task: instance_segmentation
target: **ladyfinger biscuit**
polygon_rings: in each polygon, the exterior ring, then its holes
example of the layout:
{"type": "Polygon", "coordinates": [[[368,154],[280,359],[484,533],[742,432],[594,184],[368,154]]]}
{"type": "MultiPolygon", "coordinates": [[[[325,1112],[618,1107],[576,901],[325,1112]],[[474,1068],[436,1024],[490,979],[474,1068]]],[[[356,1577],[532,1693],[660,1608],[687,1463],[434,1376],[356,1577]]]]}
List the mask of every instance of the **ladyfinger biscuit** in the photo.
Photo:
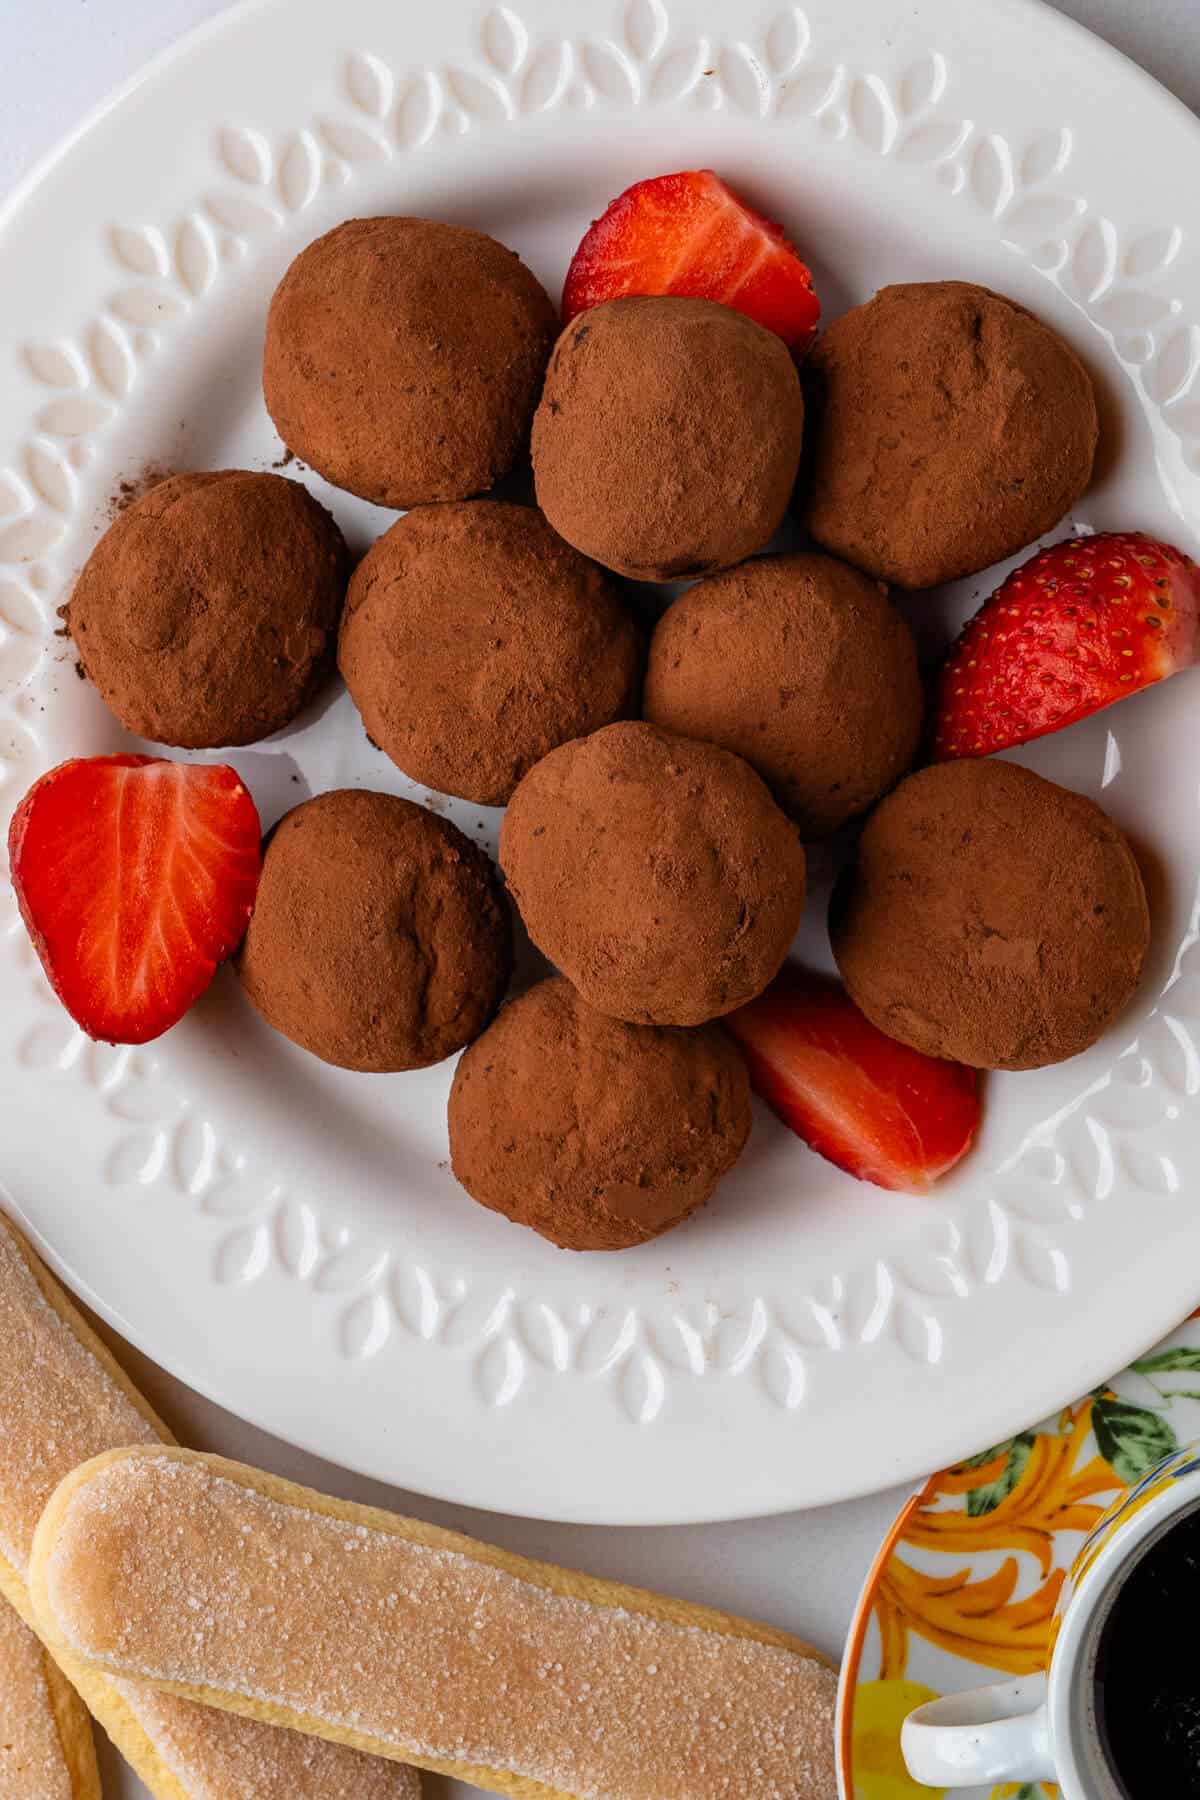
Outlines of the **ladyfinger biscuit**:
{"type": "MultiPolygon", "coordinates": [[[[171,1443],[170,1434],[9,1221],[0,1216],[0,1590],[28,1625],[33,1625],[26,1580],[34,1527],[57,1482],[77,1464],[115,1445],[171,1443]]],[[[157,1800],[370,1800],[415,1800],[421,1790],[415,1771],[250,1720],[237,1720],[130,1683],[101,1676],[68,1657],[60,1665],[99,1722],[157,1800]]]]}
{"type": "Polygon", "coordinates": [[[0,1800],[102,1800],[90,1719],[83,1705],[42,1644],[10,1607],[0,1601],[0,1800]]]}
{"type": "Polygon", "coordinates": [[[522,1558],[416,1521],[339,1501],[222,1459],[169,1448],[133,1449],[103,1455],[68,1476],[51,1499],[35,1533],[29,1588],[41,1630],[57,1653],[170,1692],[421,1765],[527,1800],[829,1800],[836,1792],[833,1752],[834,1671],[809,1647],[768,1627],[522,1558]]]}

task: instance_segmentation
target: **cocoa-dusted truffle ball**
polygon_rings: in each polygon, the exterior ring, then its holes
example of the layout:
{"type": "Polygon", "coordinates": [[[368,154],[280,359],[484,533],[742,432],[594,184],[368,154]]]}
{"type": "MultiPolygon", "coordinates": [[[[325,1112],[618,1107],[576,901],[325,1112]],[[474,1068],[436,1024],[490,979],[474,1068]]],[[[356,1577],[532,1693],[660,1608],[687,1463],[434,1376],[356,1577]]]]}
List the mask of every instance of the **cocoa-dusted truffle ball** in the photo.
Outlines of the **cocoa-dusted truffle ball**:
{"type": "Polygon", "coordinates": [[[914,590],[968,575],[1007,557],[1058,524],[1089,484],[1098,437],[1097,403],[1089,376],[1069,344],[1020,305],[980,286],[954,281],[889,287],[833,324],[822,336],[805,366],[814,402],[809,431],[810,474],[801,490],[800,514],[818,543],[881,579],[914,590]]]}
{"type": "Polygon", "coordinates": [[[616,1250],[646,1242],[680,1223],[707,1200],[741,1153],[751,1128],[750,1088],[742,1055],[727,1034],[712,1025],[694,1031],[624,1023],[589,1008],[564,978],[544,980],[508,1005],[458,1063],[447,1112],[453,1173],[474,1199],[568,1250],[616,1250]]]}
{"type": "Polygon", "coordinates": [[[233,470],[170,477],[126,509],[98,542],[76,583],[63,617],[83,668],[123,727],[142,737],[186,749],[254,743],[284,726],[302,710],[332,667],[336,631],[349,571],[347,548],[333,517],[299,484],[273,474],[233,470]]]}
{"type": "Polygon", "coordinates": [[[492,1018],[511,971],[511,924],[490,859],[450,823],[399,797],[360,790],[336,790],[302,803],[282,818],[268,839],[256,908],[235,965],[246,993],[269,1025],[330,1064],[357,1071],[382,1072],[419,1068],[438,1062],[472,1040],[492,1018]]]}
{"type": "Polygon", "coordinates": [[[856,869],[835,898],[830,927],[838,965],[852,997],[877,1027],[919,1050],[981,1068],[1028,1069],[1062,1061],[1098,1040],[1137,987],[1149,941],[1149,909],[1137,864],[1123,834],[1092,801],[1012,763],[987,759],[955,761],[924,769],[905,780],[875,811],[861,836],[856,869]]]}
{"type": "Polygon", "coordinates": [[[481,232],[406,216],[348,220],[305,248],[289,267],[273,296],[268,316],[263,369],[265,403],[285,444],[334,484],[377,503],[396,508],[469,496],[486,490],[510,469],[525,439],[558,323],[546,292],[514,253],[481,232]]]}
{"type": "Polygon", "coordinates": [[[506,813],[501,834],[501,863],[532,940],[570,978],[586,1002],[615,1017],[637,1023],[695,1025],[730,1011],[755,997],[776,974],[798,925],[805,889],[805,860],[798,834],[748,764],[723,749],[676,736],[644,722],[615,724],[551,752],[519,784],[506,813]]]}
{"type": "Polygon", "coordinates": [[[755,768],[808,839],[828,835],[867,807],[905,772],[916,752],[922,725],[923,692],[912,633],[881,587],[838,560],[813,553],[761,557],[694,585],[663,614],[652,639],[645,689],[644,716],[667,729],[735,751],[755,768]]]}
{"type": "Polygon", "coordinates": [[[705,299],[626,298],[588,309],[569,324],[555,347],[533,429],[533,458],[538,500],[553,527],[586,555],[631,578],[662,580],[730,565],[762,548],[783,519],[796,476],[803,425],[803,402],[796,370],[782,340],[740,313],[705,299]]]}
{"type": "Polygon", "coordinates": [[[559,538],[533,508],[488,501],[474,501],[414,510],[387,531],[359,565],[350,585],[340,638],[339,665],[371,738],[414,780],[483,805],[503,805],[525,772],[557,745],[636,711],[642,664],[641,634],[604,573],[559,538]]]}

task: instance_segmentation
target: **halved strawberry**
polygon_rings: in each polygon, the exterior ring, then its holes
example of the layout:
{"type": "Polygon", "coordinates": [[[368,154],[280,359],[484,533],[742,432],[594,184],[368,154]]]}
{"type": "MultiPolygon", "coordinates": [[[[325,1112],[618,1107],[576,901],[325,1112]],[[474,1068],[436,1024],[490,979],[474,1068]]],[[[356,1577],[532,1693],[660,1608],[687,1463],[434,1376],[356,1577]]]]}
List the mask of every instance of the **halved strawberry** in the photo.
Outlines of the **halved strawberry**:
{"type": "Polygon", "coordinates": [[[821,310],[809,271],[779,227],[748,207],[710,170],[680,172],[638,182],[621,194],[589,228],[574,255],[565,282],[562,305],[564,324],[578,313],[603,302],[631,295],[673,295],[705,298],[731,306],[778,334],[798,356],[811,347],[821,310]]]}
{"type": "Polygon", "coordinates": [[[253,908],[261,866],[261,827],[254,802],[234,769],[123,754],[67,761],[37,780],[11,819],[8,843],[12,881],[24,921],[50,982],[69,1013],[91,1037],[121,1043],[148,1042],[176,1023],[209,984],[219,963],[242,941],[253,908]]]}
{"type": "Polygon", "coordinates": [[[762,996],[721,1020],[745,1051],[754,1090],[808,1146],[853,1176],[888,1189],[923,1194],[964,1155],[971,1145],[981,1113],[975,1071],[952,1062],[934,1059],[890,1039],[866,1019],[836,980],[787,964],[762,996]]]}
{"type": "Polygon", "coordinates": [[[938,760],[980,756],[1022,744],[1065,727],[1195,663],[1200,657],[1200,568],[1181,551],[1139,533],[1112,533],[1071,540],[1044,549],[1011,574],[966,626],[942,670],[934,716],[933,755],[938,760]]]}

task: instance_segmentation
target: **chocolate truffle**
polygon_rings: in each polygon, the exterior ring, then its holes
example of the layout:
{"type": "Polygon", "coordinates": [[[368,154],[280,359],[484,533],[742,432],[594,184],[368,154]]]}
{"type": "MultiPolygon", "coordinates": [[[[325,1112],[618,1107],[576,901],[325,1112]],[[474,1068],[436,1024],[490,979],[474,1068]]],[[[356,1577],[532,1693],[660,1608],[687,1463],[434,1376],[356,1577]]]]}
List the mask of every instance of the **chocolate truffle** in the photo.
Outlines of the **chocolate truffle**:
{"type": "Polygon", "coordinates": [[[862,833],[855,871],[835,896],[830,926],[837,963],[854,1001],[880,1029],[921,1051],[981,1068],[1030,1069],[1065,1060],[1095,1043],[1126,1004],[1137,987],[1149,941],[1149,914],[1140,872],[1124,836],[1095,803],[1014,764],[990,759],[947,762],[912,774],[880,805],[862,833]]]}
{"type": "Polygon", "coordinates": [[[548,296],[516,254],[486,235],[463,227],[415,218],[387,217],[346,221],[307,247],[290,265],[270,302],[264,351],[263,384],[266,405],[286,446],[335,485],[389,508],[464,497],[487,490],[511,468],[525,441],[558,321],[548,296]]]}
{"type": "Polygon", "coordinates": [[[459,1062],[448,1103],[452,1172],[474,1200],[570,1250],[615,1250],[643,1243],[678,1225],[708,1198],[744,1148],[751,1126],[750,1090],[744,1061],[734,1042],[715,1025],[693,1030],[623,1023],[587,1006],[564,978],[544,980],[508,1005],[459,1062]]]}
{"type": "Polygon", "coordinates": [[[236,965],[245,991],[269,1025],[328,1063],[356,1071],[383,1072],[425,1067],[460,1049],[485,1027],[503,994],[511,969],[511,924],[490,859],[450,823],[397,796],[349,789],[325,793],[287,812],[268,839],[256,907],[236,965]]]}
{"type": "Polygon", "coordinates": [[[825,837],[867,807],[903,775],[917,750],[923,715],[923,693],[913,635],[880,586],[836,559],[815,553],[761,557],[695,584],[663,614],[652,639],[645,689],[644,716],[667,729],[735,751],[754,767],[807,838],[825,837]]]}
{"type": "Polygon", "coordinates": [[[554,529],[585,554],[632,579],[663,580],[731,565],[765,546],[784,516],[797,472],[804,416],[799,378],[783,341],[739,312],[703,299],[641,296],[602,304],[575,317],[556,344],[532,431],[533,460],[538,501],[554,529]]]}
{"type": "Polygon", "coordinates": [[[805,891],[805,860],[798,834],[747,762],[723,749],[676,736],[644,722],[617,723],[553,751],[520,782],[504,818],[500,862],[533,942],[568,975],[587,1003],[617,1018],[646,1024],[695,1025],[732,1010],[756,996],[777,972],[797,927],[805,891]]]}
{"type": "Polygon", "coordinates": [[[1089,485],[1098,435],[1097,405],[1090,377],[1069,344],[1017,303],[971,283],[951,282],[890,286],[834,323],[823,335],[805,365],[812,404],[800,514],[818,543],[886,582],[916,590],[970,574],[1011,555],[1057,524],[1089,485]]]}
{"type": "Polygon", "coordinates": [[[283,727],[301,711],[332,667],[335,635],[349,572],[347,548],[333,517],[300,485],[277,475],[233,470],[171,476],[126,509],[98,542],[75,585],[63,617],[82,665],[123,727],[139,736],[176,747],[204,748],[253,743],[283,727]]]}
{"type": "Polygon", "coordinates": [[[525,772],[557,745],[637,711],[642,661],[641,635],[606,576],[556,535],[533,508],[488,501],[474,501],[415,510],[385,532],[359,566],[350,585],[340,638],[339,665],[371,738],[414,780],[483,805],[503,805],[525,772]]]}

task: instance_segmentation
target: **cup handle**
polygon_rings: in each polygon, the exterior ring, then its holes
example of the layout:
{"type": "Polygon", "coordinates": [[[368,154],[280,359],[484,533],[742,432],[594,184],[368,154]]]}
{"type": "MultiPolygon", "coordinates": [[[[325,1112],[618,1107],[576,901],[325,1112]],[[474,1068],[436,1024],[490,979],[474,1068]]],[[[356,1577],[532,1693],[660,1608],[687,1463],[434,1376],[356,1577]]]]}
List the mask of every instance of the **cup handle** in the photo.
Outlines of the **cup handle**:
{"type": "Polygon", "coordinates": [[[910,1775],[918,1783],[941,1789],[987,1786],[1004,1782],[1054,1782],[1055,1774],[1048,1730],[1045,1676],[1035,1676],[947,1697],[919,1707],[903,1722],[900,1747],[910,1775]]]}

